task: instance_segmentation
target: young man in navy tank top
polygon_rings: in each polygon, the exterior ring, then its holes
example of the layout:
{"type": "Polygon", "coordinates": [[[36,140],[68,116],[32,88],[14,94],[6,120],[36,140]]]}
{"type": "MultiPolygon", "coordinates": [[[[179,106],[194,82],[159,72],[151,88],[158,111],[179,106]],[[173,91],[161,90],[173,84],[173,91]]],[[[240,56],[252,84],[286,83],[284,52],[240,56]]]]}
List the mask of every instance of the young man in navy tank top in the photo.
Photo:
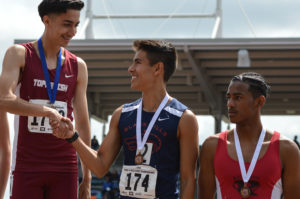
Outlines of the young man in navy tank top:
{"type": "Polygon", "coordinates": [[[214,199],[216,193],[218,199],[232,198],[237,199],[245,198],[254,199],[281,199],[283,194],[284,199],[296,199],[300,198],[300,153],[295,143],[291,140],[282,136],[276,131],[265,130],[261,122],[260,115],[261,110],[265,103],[270,88],[261,75],[253,72],[248,72],[236,76],[231,80],[226,94],[227,100],[228,116],[231,122],[236,124],[236,128],[210,137],[206,139],[201,149],[200,156],[199,189],[199,199],[214,199]]]}
{"type": "MultiPolygon", "coordinates": [[[[86,96],[87,80],[87,66],[83,60],[69,52],[65,48],[76,33],[81,11],[85,3],[79,0],[43,0],[38,7],[39,14],[45,27],[44,33],[39,40],[28,43],[14,45],[8,49],[4,58],[3,69],[0,79],[0,108],[1,112],[0,123],[2,132],[8,136],[1,143],[7,142],[5,146],[9,149],[9,141],[6,111],[15,114],[15,134],[12,159],[11,174],[11,199],[27,198],[36,199],[50,198],[55,199],[77,199],[78,168],[76,150],[65,140],[58,139],[53,135],[49,120],[57,121],[61,127],[65,124],[59,121],[63,115],[73,121],[73,109],[77,129],[83,141],[89,146],[90,140],[90,131],[86,96]]],[[[79,198],[90,199],[90,186],[91,176],[89,171],[83,164],[83,179],[79,189],[79,198]]],[[[5,184],[0,186],[0,198],[2,198],[9,171],[7,167],[10,163],[9,158],[0,165],[1,183],[5,184]]],[[[9,155],[9,150],[5,154],[9,155]]]]}
{"type": "Polygon", "coordinates": [[[61,138],[67,138],[75,140],[72,144],[84,162],[92,172],[101,178],[107,172],[120,151],[121,147],[123,148],[124,161],[119,185],[121,198],[150,198],[169,199],[186,198],[190,199],[194,197],[195,181],[195,169],[198,151],[198,125],[195,115],[184,105],[174,98],[169,96],[166,89],[166,83],[175,70],[177,57],[175,49],[170,43],[163,41],[144,40],[140,41],[135,41],[133,46],[136,53],[132,64],[128,70],[131,75],[131,88],[142,92],[142,97],[134,102],[122,105],[114,111],[111,119],[109,131],[102,144],[97,152],[91,149],[83,143],[81,139],[77,139],[70,120],[64,119],[69,124],[69,130],[64,133],[55,131],[55,135],[61,138]],[[180,191],[176,189],[176,184],[180,177],[180,191]]]}

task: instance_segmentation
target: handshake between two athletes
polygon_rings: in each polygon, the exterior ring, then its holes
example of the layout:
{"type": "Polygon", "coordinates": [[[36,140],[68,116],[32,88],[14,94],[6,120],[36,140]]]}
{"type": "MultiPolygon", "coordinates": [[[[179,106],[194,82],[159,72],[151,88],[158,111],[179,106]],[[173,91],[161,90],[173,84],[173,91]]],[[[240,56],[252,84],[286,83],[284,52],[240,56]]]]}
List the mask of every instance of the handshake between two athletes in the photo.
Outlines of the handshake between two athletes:
{"type": "Polygon", "coordinates": [[[61,117],[60,121],[56,120],[51,120],[50,118],[50,123],[53,133],[53,135],[57,137],[57,138],[66,139],[71,138],[75,133],[74,128],[72,122],[69,118],[63,117],[61,117]]]}

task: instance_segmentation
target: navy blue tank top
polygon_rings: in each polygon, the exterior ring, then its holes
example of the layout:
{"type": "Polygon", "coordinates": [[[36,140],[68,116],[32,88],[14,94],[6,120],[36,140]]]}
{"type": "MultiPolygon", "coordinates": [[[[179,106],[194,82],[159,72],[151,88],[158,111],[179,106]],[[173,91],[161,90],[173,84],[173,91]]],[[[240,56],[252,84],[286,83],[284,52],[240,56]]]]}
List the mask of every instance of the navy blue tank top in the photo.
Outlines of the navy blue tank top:
{"type": "MultiPolygon", "coordinates": [[[[152,129],[146,143],[152,143],[152,152],[149,165],[157,169],[158,173],[156,187],[156,198],[163,199],[175,199],[179,198],[179,192],[176,187],[179,178],[180,164],[180,155],[179,142],[177,138],[177,132],[179,121],[183,113],[188,108],[177,100],[174,97],[168,105],[162,110],[152,129]]],[[[121,114],[119,124],[119,131],[121,135],[121,139],[123,148],[124,161],[124,165],[135,165],[135,159],[137,147],[136,136],[136,121],[137,109],[141,99],[139,99],[132,103],[124,105],[121,114]]],[[[142,127],[141,131],[143,136],[155,112],[148,112],[142,111],[142,127]]],[[[131,197],[122,197],[120,198],[127,199],[131,197]]]]}

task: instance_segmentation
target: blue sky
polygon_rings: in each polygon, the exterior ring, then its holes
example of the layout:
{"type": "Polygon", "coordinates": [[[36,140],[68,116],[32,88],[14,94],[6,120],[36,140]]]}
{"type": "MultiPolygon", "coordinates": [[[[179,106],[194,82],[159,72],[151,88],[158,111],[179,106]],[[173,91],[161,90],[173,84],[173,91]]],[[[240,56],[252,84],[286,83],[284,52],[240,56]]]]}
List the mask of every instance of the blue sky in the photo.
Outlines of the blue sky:
{"type": "MultiPolygon", "coordinates": [[[[300,14],[299,10],[300,6],[300,0],[295,0],[223,0],[223,38],[253,38],[300,37],[300,14]]],[[[174,19],[170,17],[166,19],[122,19],[100,20],[94,21],[94,33],[96,38],[159,38],[163,39],[170,38],[210,38],[214,23],[214,19],[174,19]]],[[[16,0],[10,1],[0,0],[1,5],[0,10],[0,64],[2,62],[6,49],[13,44],[14,39],[36,39],[41,36],[43,30],[43,26],[38,15],[37,7],[41,0],[16,0]]],[[[120,0],[93,0],[93,8],[94,14],[167,14],[171,16],[175,14],[190,13],[212,13],[215,8],[215,2],[211,0],[120,0]]],[[[300,116],[294,116],[290,117],[282,116],[272,116],[270,117],[261,117],[266,128],[278,130],[291,139],[296,133],[300,138],[300,116]]],[[[208,136],[214,132],[214,126],[212,117],[208,116],[199,116],[198,120],[199,124],[199,128],[200,144],[208,136]]],[[[75,38],[84,39],[81,29],[85,19],[85,8],[82,12],[81,23],[78,30],[78,34],[75,38]]],[[[101,137],[98,131],[102,126],[93,120],[92,123],[92,134],[101,137]]],[[[10,116],[11,128],[12,131],[12,116],[10,116]]],[[[8,199],[8,192],[6,192],[5,199],[8,199]]],[[[222,129],[226,128],[225,124],[222,129]]],[[[0,69],[2,71],[2,63],[0,69]]]]}

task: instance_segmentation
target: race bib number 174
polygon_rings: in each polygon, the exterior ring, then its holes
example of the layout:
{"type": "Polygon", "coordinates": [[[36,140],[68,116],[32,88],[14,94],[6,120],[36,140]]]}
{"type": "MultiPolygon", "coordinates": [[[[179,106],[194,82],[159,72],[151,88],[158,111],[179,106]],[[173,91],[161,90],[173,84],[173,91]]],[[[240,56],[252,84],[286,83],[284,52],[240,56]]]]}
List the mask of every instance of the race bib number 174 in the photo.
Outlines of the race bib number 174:
{"type": "Polygon", "coordinates": [[[121,174],[119,187],[120,189],[120,193],[122,196],[126,196],[138,198],[152,199],[155,198],[155,191],[157,176],[157,170],[151,166],[145,165],[130,166],[124,165],[122,170],[122,174],[121,174]]]}

